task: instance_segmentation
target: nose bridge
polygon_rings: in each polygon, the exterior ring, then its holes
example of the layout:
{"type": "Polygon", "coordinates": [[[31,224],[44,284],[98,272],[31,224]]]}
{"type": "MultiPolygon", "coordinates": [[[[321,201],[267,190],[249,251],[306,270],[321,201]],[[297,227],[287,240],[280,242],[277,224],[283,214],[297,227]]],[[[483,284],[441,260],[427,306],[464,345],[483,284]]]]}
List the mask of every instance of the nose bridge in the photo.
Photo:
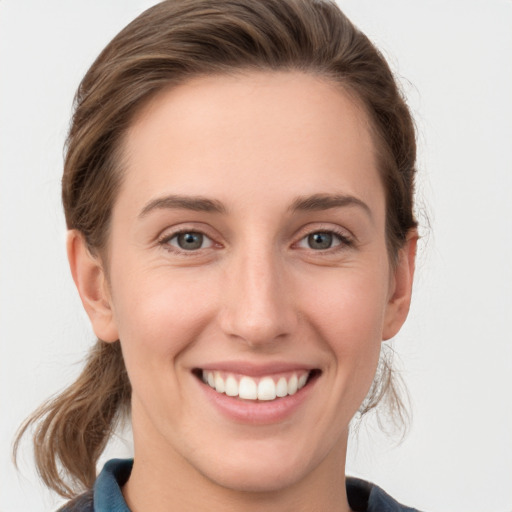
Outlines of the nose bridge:
{"type": "Polygon", "coordinates": [[[251,244],[237,250],[232,256],[225,298],[225,309],[223,319],[224,329],[228,334],[242,339],[251,345],[264,344],[286,336],[292,332],[295,324],[295,317],[289,288],[280,255],[274,248],[269,245],[256,247],[251,244]]]}

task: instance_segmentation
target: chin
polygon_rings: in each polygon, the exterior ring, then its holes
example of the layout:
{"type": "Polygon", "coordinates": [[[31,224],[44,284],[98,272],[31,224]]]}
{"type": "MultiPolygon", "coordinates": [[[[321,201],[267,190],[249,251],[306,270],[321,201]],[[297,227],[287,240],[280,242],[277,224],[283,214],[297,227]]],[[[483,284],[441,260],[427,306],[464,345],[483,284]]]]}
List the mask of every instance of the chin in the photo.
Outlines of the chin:
{"type": "Polygon", "coordinates": [[[235,467],[220,468],[214,475],[205,475],[216,484],[228,489],[235,491],[249,493],[271,493],[281,491],[292,486],[302,479],[306,471],[302,471],[298,468],[294,467],[286,467],[272,468],[259,466],[255,468],[246,463],[244,467],[233,468],[235,467]]]}
{"type": "Polygon", "coordinates": [[[317,466],[320,461],[316,461],[304,450],[297,451],[296,447],[291,446],[291,450],[280,450],[273,446],[262,446],[259,442],[257,447],[252,446],[250,450],[236,450],[232,447],[224,453],[224,458],[216,457],[216,464],[210,465],[202,471],[203,475],[216,484],[225,488],[241,492],[270,493],[283,490],[292,486],[303,479],[317,466]]]}

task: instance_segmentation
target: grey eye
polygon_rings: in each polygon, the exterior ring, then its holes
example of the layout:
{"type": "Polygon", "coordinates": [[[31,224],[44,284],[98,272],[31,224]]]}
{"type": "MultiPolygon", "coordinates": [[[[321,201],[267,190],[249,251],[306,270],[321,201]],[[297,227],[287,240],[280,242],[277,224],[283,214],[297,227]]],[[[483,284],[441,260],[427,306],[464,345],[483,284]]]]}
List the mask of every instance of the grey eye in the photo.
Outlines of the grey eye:
{"type": "Polygon", "coordinates": [[[325,231],[319,231],[311,233],[303,238],[299,243],[299,247],[306,249],[321,250],[327,250],[337,246],[341,245],[344,241],[341,236],[333,232],[325,231]]]}
{"type": "Polygon", "coordinates": [[[328,249],[332,246],[334,238],[332,233],[324,232],[311,233],[313,234],[308,235],[307,239],[308,245],[311,249],[323,250],[328,249]]]}
{"type": "Polygon", "coordinates": [[[174,236],[169,240],[169,244],[179,248],[179,249],[187,251],[192,251],[212,246],[212,241],[206,236],[201,233],[192,231],[190,232],[185,232],[179,233],[174,236]]]}

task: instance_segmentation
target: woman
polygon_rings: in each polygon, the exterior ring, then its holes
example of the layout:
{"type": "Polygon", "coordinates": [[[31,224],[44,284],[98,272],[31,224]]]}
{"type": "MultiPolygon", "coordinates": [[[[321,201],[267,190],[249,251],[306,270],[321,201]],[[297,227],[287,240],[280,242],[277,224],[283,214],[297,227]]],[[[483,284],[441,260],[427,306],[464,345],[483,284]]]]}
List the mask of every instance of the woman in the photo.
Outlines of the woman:
{"type": "Polygon", "coordinates": [[[63,183],[63,199],[68,228],[68,255],[73,277],[98,340],[78,381],[34,415],[37,465],[46,484],[67,497],[76,495],[78,487],[89,489],[61,510],[370,510],[408,510],[371,483],[344,478],[349,423],[356,412],[371,409],[382,399],[399,406],[385,361],[379,362],[382,341],[395,336],[406,318],[410,302],[417,235],[413,207],[415,141],[412,120],[385,61],[365,36],[356,30],[333,3],[303,0],[223,1],[172,0],[156,5],[132,22],[102,52],[81,83],[68,140],[63,183]],[[134,461],[110,461],[96,480],[95,464],[116,424],[129,411],[134,435],[134,461]],[[69,478],[61,477],[60,464],[69,478]]]}

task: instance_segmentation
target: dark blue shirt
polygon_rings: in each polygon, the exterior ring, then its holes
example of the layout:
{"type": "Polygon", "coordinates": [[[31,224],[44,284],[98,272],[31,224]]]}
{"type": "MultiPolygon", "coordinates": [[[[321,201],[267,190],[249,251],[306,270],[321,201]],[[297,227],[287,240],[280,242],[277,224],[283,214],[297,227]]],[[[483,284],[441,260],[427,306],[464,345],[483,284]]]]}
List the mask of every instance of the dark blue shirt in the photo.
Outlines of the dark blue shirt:
{"type": "MultiPolygon", "coordinates": [[[[114,459],[107,462],[97,479],[93,489],[81,495],[60,508],[58,512],[131,512],[123,497],[121,489],[128,479],[130,475],[133,463],[132,459],[114,459]]],[[[401,505],[377,486],[363,480],[349,477],[346,481],[347,496],[351,509],[356,512],[418,512],[418,510],[401,505]]]]}

